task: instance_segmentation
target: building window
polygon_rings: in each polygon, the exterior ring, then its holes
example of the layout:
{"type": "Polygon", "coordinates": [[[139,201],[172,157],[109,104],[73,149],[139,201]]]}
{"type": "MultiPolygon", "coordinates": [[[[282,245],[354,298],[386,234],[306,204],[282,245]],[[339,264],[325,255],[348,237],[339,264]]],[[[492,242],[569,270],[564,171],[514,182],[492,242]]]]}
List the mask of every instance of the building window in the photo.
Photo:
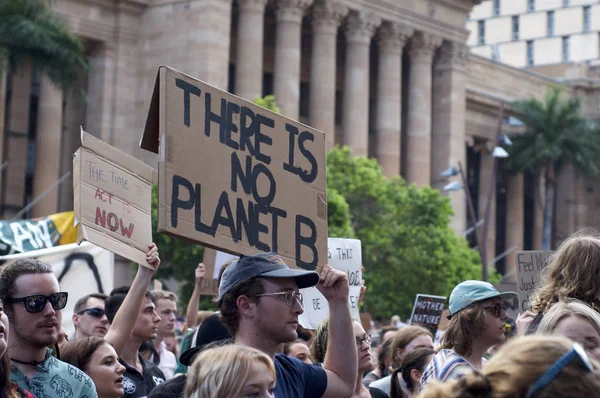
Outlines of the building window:
{"type": "Polygon", "coordinates": [[[550,11],[548,12],[547,13],[547,35],[549,36],[553,36],[554,34],[554,11],[550,11]]]}
{"type": "Polygon", "coordinates": [[[590,6],[584,6],[583,9],[583,28],[584,32],[589,32],[590,30],[590,24],[591,10],[590,6]]]}
{"type": "Polygon", "coordinates": [[[483,45],[485,42],[485,22],[484,20],[480,20],[479,22],[478,20],[478,43],[479,45],[483,45]]]}
{"type": "Polygon", "coordinates": [[[534,42],[531,40],[526,42],[527,50],[527,66],[533,66],[534,64],[534,42]]]}
{"type": "Polygon", "coordinates": [[[519,17],[518,15],[512,17],[512,40],[515,41],[519,40],[519,17]]]}
{"type": "Polygon", "coordinates": [[[570,0],[563,0],[562,3],[563,7],[569,7],[570,5],[570,0]]]}
{"type": "Polygon", "coordinates": [[[527,12],[533,12],[535,9],[535,0],[527,0],[528,4],[527,10],[529,11],[527,12]]]}
{"type": "Polygon", "coordinates": [[[498,44],[492,44],[491,48],[492,52],[492,61],[498,62],[500,61],[500,57],[498,44]]]}
{"type": "Polygon", "coordinates": [[[499,16],[500,14],[500,0],[493,0],[493,15],[495,16],[499,16]]]}
{"type": "Polygon", "coordinates": [[[565,62],[569,61],[570,47],[569,36],[563,36],[562,39],[562,58],[563,62],[565,62]]]}

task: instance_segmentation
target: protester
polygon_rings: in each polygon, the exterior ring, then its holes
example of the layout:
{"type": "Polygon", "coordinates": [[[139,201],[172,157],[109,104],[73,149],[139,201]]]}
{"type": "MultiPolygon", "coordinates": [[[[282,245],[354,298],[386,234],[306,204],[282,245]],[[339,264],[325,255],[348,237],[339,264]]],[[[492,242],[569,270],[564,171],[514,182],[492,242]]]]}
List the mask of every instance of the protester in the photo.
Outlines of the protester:
{"type": "Polygon", "coordinates": [[[530,300],[531,313],[523,313],[517,325],[524,329],[527,322],[531,321],[527,334],[535,333],[545,313],[549,311],[553,304],[573,298],[582,301],[596,310],[600,311],[600,297],[598,293],[600,289],[600,237],[597,232],[591,232],[591,230],[582,230],[571,236],[562,243],[542,273],[541,284],[530,300]]]}
{"type": "Polygon", "coordinates": [[[537,334],[544,335],[558,335],[566,337],[577,343],[581,344],[589,356],[600,363],[600,315],[593,309],[579,300],[571,299],[564,302],[560,302],[553,305],[550,310],[546,313],[538,327],[537,334]]]}
{"type": "Polygon", "coordinates": [[[444,381],[459,378],[475,370],[480,371],[484,362],[483,356],[489,348],[496,344],[503,342],[505,338],[505,325],[508,315],[504,309],[505,298],[513,297],[517,294],[513,292],[499,293],[492,285],[486,282],[469,280],[458,284],[452,291],[449,301],[450,321],[441,342],[441,348],[427,367],[421,380],[420,389],[426,384],[434,380],[444,381]]]}
{"type": "Polygon", "coordinates": [[[492,398],[546,398],[569,397],[595,397],[600,389],[600,373],[597,363],[590,361],[581,346],[563,337],[551,336],[530,336],[512,340],[502,347],[498,352],[483,368],[481,373],[477,372],[465,375],[462,379],[450,381],[446,383],[433,383],[424,390],[420,398],[465,398],[469,397],[492,398]]]}
{"type": "Polygon", "coordinates": [[[92,378],[100,398],[113,398],[122,397],[125,393],[124,388],[131,388],[130,384],[124,378],[125,367],[118,361],[119,357],[125,348],[132,334],[141,310],[150,281],[160,265],[160,261],[156,245],[150,244],[146,257],[149,267],[139,266],[134,280],[117,312],[112,316],[109,308],[107,313],[112,319],[111,325],[104,339],[94,336],[76,340],[66,344],[62,349],[60,358],[82,370],[92,378]]]}
{"type": "Polygon", "coordinates": [[[274,359],[277,377],[276,398],[317,397],[348,397],[353,393],[357,369],[357,358],[349,306],[349,284],[347,274],[328,265],[323,266],[320,277],[316,272],[290,269],[276,253],[265,253],[253,256],[244,256],[230,264],[222,275],[219,291],[219,306],[223,322],[234,337],[236,343],[260,349],[274,359]],[[280,344],[296,340],[298,317],[303,311],[301,289],[315,285],[327,300],[330,313],[330,331],[329,352],[322,367],[306,364],[276,352],[280,344]]]}
{"type": "Polygon", "coordinates": [[[104,337],[108,331],[109,325],[105,312],[105,303],[107,295],[100,293],[92,293],[80,298],[76,303],[73,311],[72,320],[75,327],[75,336],[74,340],[76,340],[91,336],[104,337]]]}
{"type": "Polygon", "coordinates": [[[97,397],[96,391],[90,378],[81,371],[52,356],[50,347],[57,345],[59,325],[57,315],[66,305],[69,293],[60,291],[59,283],[49,264],[33,259],[22,259],[6,267],[0,277],[0,299],[4,305],[4,310],[10,323],[8,346],[8,353],[11,363],[11,380],[18,384],[19,388],[30,391],[35,397],[97,397]]]}
{"type": "Polygon", "coordinates": [[[165,376],[167,380],[173,377],[177,364],[177,360],[175,355],[167,349],[165,339],[174,332],[176,319],[177,303],[177,296],[171,292],[163,290],[153,290],[152,293],[156,301],[156,311],[161,319],[158,324],[157,336],[154,340],[154,345],[155,349],[159,354],[158,366],[165,376]]]}
{"type": "MultiPolygon", "coordinates": [[[[362,326],[358,321],[353,321],[353,327],[358,358],[358,369],[353,392],[350,398],[387,398],[387,394],[382,391],[375,388],[365,386],[362,381],[364,373],[372,369],[373,365],[371,354],[371,338],[364,330],[362,326]]],[[[329,341],[329,320],[325,319],[319,325],[316,331],[314,342],[311,346],[311,355],[316,363],[323,363],[326,357],[329,341]]]]}
{"type": "MultiPolygon", "coordinates": [[[[399,330],[394,337],[389,348],[389,356],[391,360],[395,365],[396,369],[400,368],[406,355],[417,349],[424,348],[433,349],[433,335],[426,329],[419,326],[408,326],[399,330]]],[[[372,383],[369,385],[384,391],[387,395],[391,394],[392,377],[393,373],[372,383]]],[[[395,380],[399,383],[403,391],[410,396],[411,390],[406,384],[397,371],[395,380]]]]}
{"type": "Polygon", "coordinates": [[[418,386],[424,370],[426,366],[431,360],[435,354],[435,350],[428,348],[419,348],[405,355],[400,366],[391,374],[391,381],[390,398],[404,398],[418,395],[418,386]]]}
{"type": "MultiPolygon", "coordinates": [[[[221,321],[218,314],[214,314],[206,319],[198,328],[192,347],[183,353],[180,358],[180,362],[187,367],[191,365],[198,354],[204,350],[213,347],[232,343],[231,335],[221,321]]],[[[181,374],[161,384],[153,389],[148,396],[148,398],[179,398],[183,396],[187,379],[187,374],[181,374]]]]}
{"type": "Polygon", "coordinates": [[[284,355],[295,358],[303,362],[308,364],[312,364],[309,348],[306,342],[302,339],[296,339],[295,341],[284,344],[283,353],[284,355]]]}
{"type": "Polygon", "coordinates": [[[174,354],[175,358],[179,357],[178,346],[177,335],[176,331],[173,331],[163,338],[163,342],[165,343],[166,349],[170,352],[174,354]]]}
{"type": "Polygon", "coordinates": [[[377,353],[377,360],[376,367],[363,378],[363,385],[368,386],[373,382],[387,376],[389,376],[390,372],[391,364],[390,352],[389,348],[393,340],[392,339],[388,339],[376,349],[377,353]]]}
{"type": "Polygon", "coordinates": [[[272,398],[275,388],[275,370],[273,362],[269,356],[254,348],[243,345],[230,345],[222,347],[214,348],[202,352],[191,367],[185,393],[185,398],[245,398],[249,397],[262,398],[272,398]]]}

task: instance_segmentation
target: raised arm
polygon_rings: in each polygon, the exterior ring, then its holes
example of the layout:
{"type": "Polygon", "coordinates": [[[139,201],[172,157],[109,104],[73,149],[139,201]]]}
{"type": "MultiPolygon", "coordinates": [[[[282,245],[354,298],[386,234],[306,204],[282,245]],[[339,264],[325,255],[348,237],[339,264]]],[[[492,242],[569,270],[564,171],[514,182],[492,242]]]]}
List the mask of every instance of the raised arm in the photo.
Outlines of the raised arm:
{"type": "Polygon", "coordinates": [[[197,268],[195,270],[195,283],[193,291],[187,307],[186,314],[186,323],[188,328],[193,328],[197,326],[197,315],[199,308],[199,304],[200,292],[205,275],[205,266],[203,263],[199,263],[197,268]]]}
{"type": "Polygon", "coordinates": [[[122,351],[130,337],[141,310],[146,291],[153,276],[160,265],[160,261],[157,246],[153,243],[148,246],[148,250],[146,259],[148,264],[153,267],[153,270],[138,264],[138,270],[131,286],[122,304],[119,308],[105,338],[113,347],[119,357],[122,351]]]}
{"type": "Polygon", "coordinates": [[[347,273],[333,269],[330,265],[325,265],[321,273],[321,279],[317,287],[328,301],[329,307],[329,336],[326,356],[323,366],[327,375],[327,388],[323,398],[347,398],[352,396],[358,373],[358,364],[355,339],[349,305],[349,282],[347,273]]]}

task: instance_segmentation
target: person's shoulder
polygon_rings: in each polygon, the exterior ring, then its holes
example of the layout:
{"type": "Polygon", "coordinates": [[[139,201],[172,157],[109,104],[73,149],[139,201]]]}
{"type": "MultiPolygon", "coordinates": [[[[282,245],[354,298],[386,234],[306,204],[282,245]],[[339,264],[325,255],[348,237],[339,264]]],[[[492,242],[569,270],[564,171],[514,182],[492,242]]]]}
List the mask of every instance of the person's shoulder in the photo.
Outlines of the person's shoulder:
{"type": "Polygon", "coordinates": [[[383,391],[371,385],[367,387],[372,398],[389,398],[388,394],[387,394],[383,391]]]}
{"type": "Polygon", "coordinates": [[[149,361],[142,356],[140,354],[139,358],[143,363],[144,374],[141,376],[145,377],[147,373],[148,374],[162,378],[161,382],[155,384],[160,384],[166,380],[166,378],[162,370],[156,365],[153,362],[149,361]]]}
{"type": "Polygon", "coordinates": [[[183,396],[183,394],[187,380],[187,375],[179,375],[157,386],[152,390],[148,396],[148,398],[159,397],[170,397],[177,398],[183,396]]]}
{"type": "Polygon", "coordinates": [[[391,375],[389,375],[374,381],[368,385],[373,387],[381,390],[381,389],[386,387],[387,385],[388,389],[391,382],[391,375]]]}

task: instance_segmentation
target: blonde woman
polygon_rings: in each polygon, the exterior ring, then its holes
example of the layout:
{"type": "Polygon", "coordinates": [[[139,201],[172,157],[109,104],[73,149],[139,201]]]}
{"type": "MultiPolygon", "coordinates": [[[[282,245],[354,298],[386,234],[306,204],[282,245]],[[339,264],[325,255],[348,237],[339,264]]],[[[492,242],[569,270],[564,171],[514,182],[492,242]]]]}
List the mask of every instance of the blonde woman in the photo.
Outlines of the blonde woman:
{"type": "Polygon", "coordinates": [[[542,335],[558,335],[566,337],[577,343],[581,344],[589,356],[600,363],[600,315],[593,309],[579,300],[572,299],[565,302],[560,302],[553,305],[543,318],[537,330],[537,334],[542,335]]]}
{"type": "Polygon", "coordinates": [[[526,334],[535,333],[543,317],[553,304],[573,298],[584,302],[596,310],[600,311],[600,297],[598,293],[600,289],[600,237],[598,232],[587,229],[578,232],[564,241],[551,259],[549,265],[543,272],[541,285],[530,301],[531,313],[523,313],[520,317],[518,327],[524,328],[527,322],[527,318],[532,319],[526,334]]]}
{"type": "Polygon", "coordinates": [[[275,388],[275,369],[272,360],[264,353],[256,349],[246,346],[234,344],[210,349],[201,353],[194,361],[193,365],[189,370],[185,393],[185,398],[273,398],[275,388]]]}
{"type": "Polygon", "coordinates": [[[490,283],[472,280],[460,283],[453,290],[450,296],[449,303],[450,320],[441,341],[441,348],[436,354],[425,370],[420,385],[420,392],[427,383],[435,380],[443,381],[461,378],[474,371],[480,371],[484,363],[483,355],[493,346],[505,341],[505,326],[508,316],[504,308],[504,302],[507,297],[516,296],[515,292],[507,292],[499,293],[490,283]]]}
{"type": "Polygon", "coordinates": [[[425,389],[419,398],[541,398],[596,397],[600,388],[600,374],[597,363],[590,360],[581,346],[563,337],[553,336],[529,336],[518,339],[514,339],[505,344],[484,367],[482,373],[472,373],[461,379],[445,383],[433,383],[425,389]]]}

